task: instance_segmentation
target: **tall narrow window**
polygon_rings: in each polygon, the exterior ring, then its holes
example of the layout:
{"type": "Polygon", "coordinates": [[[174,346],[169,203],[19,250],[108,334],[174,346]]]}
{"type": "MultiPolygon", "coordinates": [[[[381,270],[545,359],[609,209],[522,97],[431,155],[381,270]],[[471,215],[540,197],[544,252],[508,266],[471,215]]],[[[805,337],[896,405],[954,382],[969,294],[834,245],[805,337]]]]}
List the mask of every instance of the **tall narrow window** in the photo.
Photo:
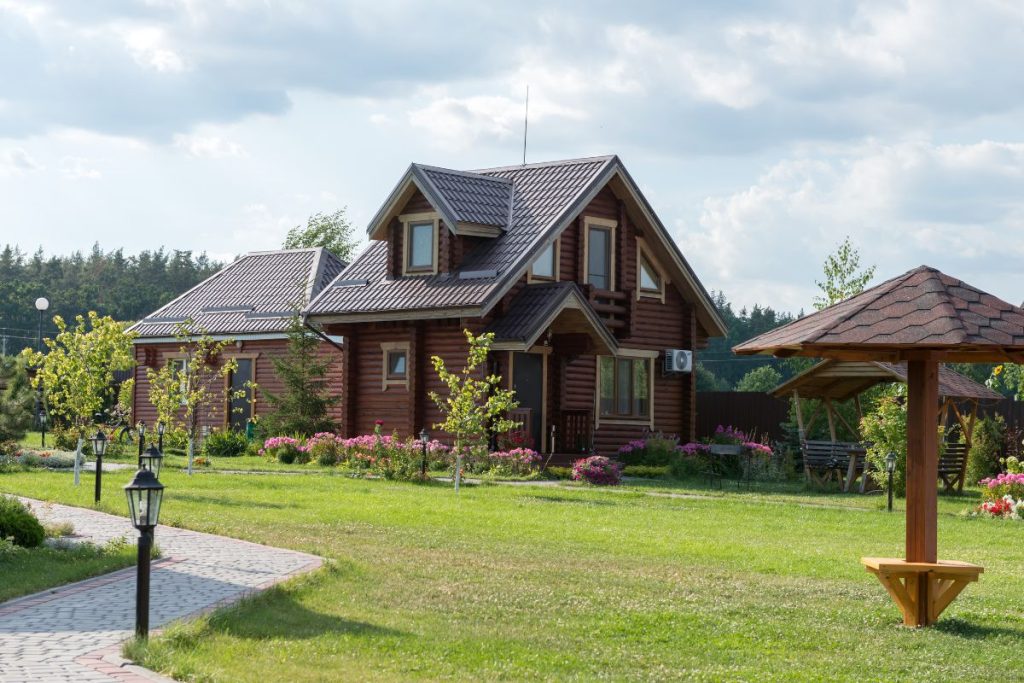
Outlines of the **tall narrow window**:
{"type": "Polygon", "coordinates": [[[408,253],[407,272],[432,272],[434,268],[434,245],[435,239],[434,235],[435,227],[434,221],[411,223],[408,229],[408,253]]]}
{"type": "Polygon", "coordinates": [[[587,245],[588,252],[587,261],[587,282],[597,288],[606,290],[611,288],[612,281],[611,268],[611,241],[612,229],[604,227],[589,226],[587,245]]]}
{"type": "Polygon", "coordinates": [[[174,375],[178,378],[179,384],[180,404],[184,406],[187,402],[186,394],[188,390],[188,368],[186,358],[175,358],[168,361],[174,375]]]}
{"type": "Polygon", "coordinates": [[[534,279],[550,280],[554,280],[557,266],[556,261],[556,256],[557,250],[554,242],[551,242],[539,255],[533,264],[531,274],[534,279]]]}
{"type": "Polygon", "coordinates": [[[616,358],[604,356],[599,358],[599,403],[601,416],[642,419],[650,416],[651,405],[650,396],[650,360],[642,358],[616,358]]]}

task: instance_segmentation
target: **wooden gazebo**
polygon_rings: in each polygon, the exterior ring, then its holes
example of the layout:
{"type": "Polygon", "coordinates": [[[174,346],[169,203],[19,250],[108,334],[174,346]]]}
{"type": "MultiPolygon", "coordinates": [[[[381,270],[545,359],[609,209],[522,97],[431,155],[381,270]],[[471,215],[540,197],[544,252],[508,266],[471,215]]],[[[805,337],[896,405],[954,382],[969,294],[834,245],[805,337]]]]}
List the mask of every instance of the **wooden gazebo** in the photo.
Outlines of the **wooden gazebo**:
{"type": "MultiPolygon", "coordinates": [[[[859,424],[850,424],[836,406],[852,399],[855,403],[858,420],[863,417],[860,402],[860,395],[871,387],[885,383],[907,383],[907,365],[902,363],[826,359],[778,386],[771,393],[778,398],[792,398],[802,439],[809,434],[820,417],[825,417],[832,442],[838,441],[838,427],[845,427],[850,437],[859,440],[859,424]],[[815,399],[820,402],[808,416],[802,406],[803,399],[815,399]]],[[[1003,397],[993,390],[941,364],[938,371],[938,388],[940,400],[938,419],[940,424],[948,425],[955,421],[964,437],[963,456],[970,450],[979,403],[983,401],[998,401],[1003,397]]],[[[962,491],[967,461],[965,456],[956,460],[960,470],[952,474],[952,481],[962,491]]]]}
{"type": "Polygon", "coordinates": [[[939,369],[942,362],[1024,362],[1024,310],[925,265],[885,282],[840,303],[807,316],[735,347],[734,352],[741,355],[768,354],[778,357],[804,356],[849,361],[880,361],[907,364],[908,405],[907,422],[908,437],[905,559],[861,558],[867,569],[876,575],[901,608],[905,624],[919,626],[932,624],[949,603],[984,570],[981,566],[960,562],[937,560],[937,497],[938,461],[937,424],[939,405],[939,369]]]}

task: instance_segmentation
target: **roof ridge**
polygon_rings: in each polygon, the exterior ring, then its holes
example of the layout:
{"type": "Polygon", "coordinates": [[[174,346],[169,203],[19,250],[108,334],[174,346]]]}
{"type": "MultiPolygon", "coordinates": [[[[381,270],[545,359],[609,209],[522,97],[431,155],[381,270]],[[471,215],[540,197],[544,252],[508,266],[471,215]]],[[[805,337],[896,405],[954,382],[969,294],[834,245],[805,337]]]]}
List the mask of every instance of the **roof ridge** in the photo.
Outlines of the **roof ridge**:
{"type": "Polygon", "coordinates": [[[252,256],[274,255],[279,254],[289,253],[310,252],[319,249],[323,249],[323,247],[301,247],[297,248],[286,248],[266,250],[260,250],[245,252],[241,258],[252,256]]]}
{"type": "Polygon", "coordinates": [[[455,175],[463,177],[494,182],[504,184],[510,184],[513,182],[509,179],[491,176],[478,172],[453,169],[414,162],[413,165],[420,169],[455,175]]]}
{"type": "Polygon", "coordinates": [[[472,169],[471,173],[485,174],[493,172],[526,169],[541,168],[555,166],[576,164],[588,162],[606,161],[616,157],[615,153],[606,155],[597,155],[589,157],[585,157],[557,160],[542,162],[535,162],[528,164],[520,164],[472,169]]]}
{"type": "MultiPolygon", "coordinates": [[[[923,264],[915,271],[922,272],[926,270],[931,273],[931,278],[935,279],[941,287],[946,299],[944,303],[950,306],[953,310],[952,318],[956,322],[956,326],[960,333],[961,341],[965,341],[968,335],[964,322],[961,316],[957,314],[957,309],[952,303],[953,296],[948,287],[943,281],[941,271],[923,264]]],[[[961,286],[968,284],[957,278],[956,278],[956,282],[961,286]]]]}

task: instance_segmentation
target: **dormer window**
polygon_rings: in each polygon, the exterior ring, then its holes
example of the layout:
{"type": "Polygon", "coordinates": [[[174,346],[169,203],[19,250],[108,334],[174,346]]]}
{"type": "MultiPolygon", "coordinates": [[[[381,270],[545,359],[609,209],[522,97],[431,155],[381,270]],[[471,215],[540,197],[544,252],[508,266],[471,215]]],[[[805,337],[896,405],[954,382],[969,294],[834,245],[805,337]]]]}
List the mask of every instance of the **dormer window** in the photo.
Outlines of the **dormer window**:
{"type": "Polygon", "coordinates": [[[399,217],[404,226],[404,249],[403,274],[410,275],[436,274],[438,269],[438,234],[439,222],[436,214],[412,214],[399,217]]]}
{"type": "Polygon", "coordinates": [[[614,250],[616,222],[611,220],[591,217],[586,217],[585,222],[585,249],[586,253],[584,262],[586,269],[584,281],[601,290],[615,290],[615,265],[614,250]]]}
{"type": "Polygon", "coordinates": [[[546,247],[538,256],[531,267],[529,281],[556,281],[558,278],[559,240],[555,240],[546,247]]]}

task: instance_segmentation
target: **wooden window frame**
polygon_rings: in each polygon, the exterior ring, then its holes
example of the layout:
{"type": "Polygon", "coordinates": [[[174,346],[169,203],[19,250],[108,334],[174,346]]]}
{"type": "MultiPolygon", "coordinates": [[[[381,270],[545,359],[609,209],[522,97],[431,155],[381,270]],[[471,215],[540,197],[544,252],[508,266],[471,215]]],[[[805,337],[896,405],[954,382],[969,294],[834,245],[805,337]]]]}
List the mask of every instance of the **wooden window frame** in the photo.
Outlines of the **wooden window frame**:
{"type": "Polygon", "coordinates": [[[550,245],[553,251],[552,276],[537,275],[534,270],[532,263],[527,274],[527,283],[542,282],[558,282],[560,279],[561,261],[560,244],[561,240],[559,235],[550,245]]]}
{"type": "MultiPolygon", "coordinates": [[[[181,367],[180,373],[185,376],[179,384],[180,389],[182,383],[187,383],[188,365],[188,355],[179,352],[177,353],[168,354],[165,359],[167,365],[175,365],[180,363],[181,367]]],[[[178,405],[184,406],[188,403],[183,396],[178,405]]]]}
{"type": "Polygon", "coordinates": [[[382,385],[382,391],[386,391],[391,387],[401,387],[408,391],[410,379],[410,368],[411,360],[410,355],[411,343],[407,342],[381,342],[382,360],[382,367],[381,371],[382,385]],[[391,376],[390,371],[389,358],[390,354],[399,350],[405,354],[406,362],[406,369],[404,377],[391,376]]]}
{"type": "MultiPolygon", "coordinates": [[[[655,398],[655,366],[658,352],[654,351],[635,349],[621,349],[615,356],[596,356],[595,367],[595,388],[594,419],[595,429],[599,428],[601,424],[645,425],[654,430],[655,398]],[[603,358],[611,358],[613,362],[614,374],[618,373],[618,360],[628,360],[646,362],[648,367],[648,415],[642,416],[635,415],[629,416],[617,414],[603,414],[601,408],[601,364],[603,358]]],[[[618,386],[613,375],[613,386],[618,386]]]]}
{"type": "Polygon", "coordinates": [[[665,304],[667,280],[664,271],[650,253],[642,239],[637,238],[636,269],[636,296],[637,300],[644,298],[656,299],[665,304]],[[658,278],[660,287],[656,290],[642,287],[642,267],[645,262],[658,278]]]}
{"type": "Polygon", "coordinates": [[[584,225],[583,284],[590,284],[589,262],[590,240],[591,229],[600,229],[608,232],[609,236],[608,246],[609,254],[609,262],[608,285],[606,291],[617,291],[615,286],[616,280],[616,231],[619,224],[614,220],[589,216],[584,216],[584,225]]]}
{"type": "MultiPolygon", "coordinates": [[[[262,355],[258,352],[241,353],[225,351],[223,356],[225,360],[238,359],[246,359],[251,360],[251,381],[254,386],[252,390],[251,402],[252,418],[257,417],[257,404],[256,381],[258,366],[258,358],[262,355]]],[[[231,389],[231,373],[227,373],[224,377],[224,396],[226,403],[224,412],[223,429],[229,429],[231,422],[231,402],[229,396],[231,389]]],[[[238,344],[242,344],[239,340],[238,344]]]]}
{"type": "Polygon", "coordinates": [[[439,215],[435,212],[424,212],[426,213],[403,214],[398,217],[403,227],[403,243],[402,276],[418,276],[437,275],[439,267],[439,238],[440,222],[439,215]],[[411,234],[413,225],[422,225],[428,223],[432,224],[433,235],[432,246],[432,265],[428,268],[411,268],[409,260],[411,255],[411,234]]]}

